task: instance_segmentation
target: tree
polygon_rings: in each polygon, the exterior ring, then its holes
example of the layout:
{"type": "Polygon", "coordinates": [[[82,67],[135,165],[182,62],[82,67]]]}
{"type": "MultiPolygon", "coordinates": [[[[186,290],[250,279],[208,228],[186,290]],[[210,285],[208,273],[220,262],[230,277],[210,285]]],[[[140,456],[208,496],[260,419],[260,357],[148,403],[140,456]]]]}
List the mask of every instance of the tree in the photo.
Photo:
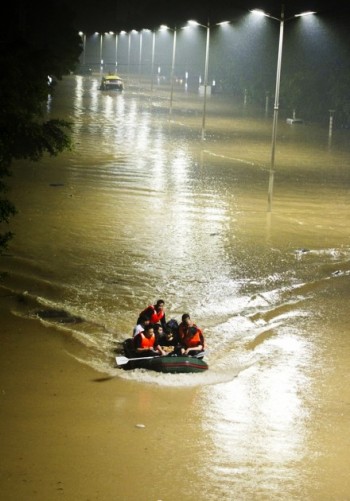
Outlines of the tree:
{"type": "Polygon", "coordinates": [[[4,178],[9,175],[13,160],[24,159],[37,161],[46,153],[54,156],[70,147],[70,125],[67,121],[59,119],[45,119],[45,106],[49,92],[53,92],[48,83],[48,75],[58,80],[76,67],[82,48],[81,39],[74,26],[74,16],[68,7],[59,0],[52,0],[43,8],[40,2],[27,0],[23,0],[8,8],[13,11],[3,19],[0,44],[0,162],[0,252],[6,247],[12,235],[7,226],[11,217],[16,213],[15,206],[4,197],[7,190],[4,178]]]}

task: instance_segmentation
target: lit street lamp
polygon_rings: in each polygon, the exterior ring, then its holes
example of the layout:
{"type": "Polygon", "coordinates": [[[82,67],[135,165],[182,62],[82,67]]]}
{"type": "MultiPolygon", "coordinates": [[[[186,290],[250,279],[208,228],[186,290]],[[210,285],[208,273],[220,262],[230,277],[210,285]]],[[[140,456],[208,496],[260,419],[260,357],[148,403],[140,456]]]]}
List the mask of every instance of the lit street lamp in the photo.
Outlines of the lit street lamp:
{"type": "Polygon", "coordinates": [[[128,81],[130,78],[130,63],[131,45],[131,35],[129,31],[128,33],[128,49],[127,66],[127,75],[128,81]]]}
{"type": "Polygon", "coordinates": [[[280,23],[279,39],[277,63],[274,109],[272,132],[271,159],[268,192],[268,212],[271,212],[272,208],[273,183],[274,181],[275,156],[277,129],[279,105],[280,79],[281,71],[284,25],[285,21],[299,17],[316,13],[310,11],[297,14],[289,18],[285,19],[284,14],[284,5],[281,6],[281,17],[279,18],[272,16],[259,9],[255,9],[251,11],[252,13],[267,17],[276,20],[280,23]]]}
{"type": "Polygon", "coordinates": [[[176,50],[177,30],[177,28],[172,29],[165,25],[160,26],[160,31],[169,30],[173,31],[173,46],[172,55],[171,76],[170,78],[171,82],[170,102],[169,106],[169,116],[171,116],[172,112],[173,97],[174,81],[174,70],[175,66],[176,50]]]}
{"type": "MultiPolygon", "coordinates": [[[[159,31],[165,31],[170,29],[171,30],[172,29],[165,25],[161,25],[158,30],[154,29],[152,32],[152,43],[151,62],[151,92],[153,92],[154,78],[154,74],[155,54],[155,48],[156,32],[159,31]]],[[[160,67],[158,67],[158,75],[160,72],[160,67]]]]}
{"type": "Polygon", "coordinates": [[[99,37],[99,56],[100,66],[100,70],[102,73],[103,61],[103,37],[102,33],[96,32],[95,33],[96,38],[98,35],[99,37]]]}
{"type": "Polygon", "coordinates": [[[153,92],[154,73],[154,66],[155,48],[155,30],[153,30],[152,35],[152,46],[151,65],[151,92],[153,92]]]}
{"type": "Polygon", "coordinates": [[[204,94],[203,105],[202,122],[202,126],[201,137],[203,141],[205,138],[205,134],[206,112],[207,90],[208,80],[208,74],[209,54],[210,32],[210,26],[209,21],[206,26],[201,24],[194,20],[190,20],[187,24],[194,26],[200,26],[206,29],[206,45],[205,58],[204,81],[204,94]]]}
{"type": "Polygon", "coordinates": [[[79,34],[82,39],[83,43],[83,65],[85,65],[86,59],[86,34],[80,31],[79,34]]]}
{"type": "MultiPolygon", "coordinates": [[[[201,139],[204,140],[205,138],[206,113],[207,94],[208,78],[209,53],[210,37],[210,25],[209,20],[206,26],[201,24],[193,20],[188,21],[189,26],[198,26],[202,27],[206,29],[206,43],[205,58],[204,81],[204,96],[203,103],[202,124],[201,139]]],[[[222,21],[224,22],[216,23],[216,25],[223,25],[228,23],[228,21],[222,21]]]]}
{"type": "Polygon", "coordinates": [[[118,59],[118,35],[119,34],[115,33],[115,70],[117,73],[118,59]]]}

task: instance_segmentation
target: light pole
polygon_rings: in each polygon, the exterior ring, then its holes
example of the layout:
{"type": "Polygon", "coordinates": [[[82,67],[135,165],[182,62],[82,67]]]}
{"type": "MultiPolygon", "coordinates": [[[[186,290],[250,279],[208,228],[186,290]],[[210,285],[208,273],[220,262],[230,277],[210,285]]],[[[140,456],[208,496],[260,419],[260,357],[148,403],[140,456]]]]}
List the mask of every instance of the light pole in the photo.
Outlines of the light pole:
{"type": "Polygon", "coordinates": [[[117,74],[118,68],[117,69],[118,64],[118,35],[116,32],[115,37],[115,70],[117,74]]]}
{"type": "Polygon", "coordinates": [[[130,62],[131,44],[131,34],[132,33],[128,32],[128,49],[127,66],[127,75],[128,81],[130,78],[130,62]]]}
{"type": "Polygon", "coordinates": [[[193,20],[188,21],[189,26],[200,26],[206,29],[206,45],[205,56],[204,79],[204,90],[203,105],[202,122],[201,139],[204,140],[205,138],[206,110],[207,93],[208,77],[209,53],[210,39],[210,27],[209,20],[206,26],[201,24],[193,20]]]}
{"type": "Polygon", "coordinates": [[[100,37],[100,63],[101,73],[103,70],[103,56],[102,58],[103,54],[103,35],[101,32],[100,37]]]}
{"type": "Polygon", "coordinates": [[[173,114],[172,113],[173,94],[174,82],[174,69],[175,65],[176,49],[176,44],[177,32],[176,27],[173,31],[173,48],[172,57],[171,76],[171,93],[170,98],[169,115],[173,114]]]}
{"type": "Polygon", "coordinates": [[[277,62],[276,80],[275,93],[274,110],[273,117],[272,134],[271,151],[271,157],[269,178],[268,193],[268,212],[271,212],[272,208],[273,185],[274,181],[275,157],[277,130],[279,103],[280,81],[281,70],[282,56],[283,42],[284,28],[284,5],[282,5],[281,10],[280,26],[278,51],[277,62]]]}
{"type": "MultiPolygon", "coordinates": [[[[108,50],[106,49],[112,45],[111,43],[113,39],[114,35],[114,31],[104,32],[105,38],[105,49],[106,54],[105,59],[106,59],[105,64],[106,69],[110,75],[111,71],[112,70],[108,70],[108,63],[109,65],[108,56],[108,50]]],[[[114,74],[115,67],[114,63],[113,66],[113,72],[114,74]]],[[[115,58],[116,60],[116,55],[115,58]]]]}
{"type": "Polygon", "coordinates": [[[120,42],[122,42],[123,38],[127,36],[128,34],[125,30],[121,30],[120,33],[119,33],[122,38],[121,37],[120,42]]]}
{"type": "Polygon", "coordinates": [[[141,89],[141,72],[142,56],[143,38],[142,30],[140,30],[139,33],[139,53],[138,72],[138,92],[140,95],[141,89]]]}
{"type": "Polygon", "coordinates": [[[86,34],[80,31],[79,34],[82,39],[83,43],[83,65],[85,65],[86,59],[86,34]]]}
{"type": "Polygon", "coordinates": [[[150,30],[146,28],[141,30],[140,29],[139,35],[140,33],[139,44],[139,67],[138,71],[139,77],[139,92],[141,88],[141,83],[142,65],[142,60],[143,42],[143,33],[146,32],[144,33],[150,32],[150,30]]]}
{"type": "Polygon", "coordinates": [[[102,66],[103,62],[102,58],[103,46],[103,37],[102,33],[96,32],[94,34],[94,38],[95,36],[98,41],[99,39],[99,57],[100,73],[102,70],[102,66]]]}
{"type": "Polygon", "coordinates": [[[155,49],[155,30],[153,30],[152,35],[152,46],[151,65],[151,92],[153,92],[154,73],[154,67],[155,49]]]}
{"type": "Polygon", "coordinates": [[[139,33],[139,72],[138,70],[139,76],[139,87],[140,85],[141,76],[141,72],[142,54],[142,45],[143,41],[142,36],[142,29],[139,33]]]}
{"type": "MultiPolygon", "coordinates": [[[[207,95],[208,79],[209,54],[210,38],[210,25],[209,20],[206,26],[193,20],[189,20],[188,23],[191,26],[198,26],[202,27],[206,29],[206,44],[205,57],[204,80],[204,92],[203,105],[202,122],[201,139],[204,140],[205,138],[206,114],[207,95]]],[[[217,25],[223,25],[228,23],[228,21],[223,21],[221,22],[215,24],[217,25]]]]}
{"type": "Polygon", "coordinates": [[[283,41],[284,31],[284,22],[297,17],[313,14],[316,13],[310,11],[301,13],[285,19],[284,14],[284,6],[282,3],[281,10],[281,17],[279,18],[272,16],[259,9],[255,9],[251,11],[252,13],[270,18],[278,21],[280,25],[277,64],[276,81],[275,94],[274,107],[272,131],[271,156],[268,191],[268,212],[271,212],[272,208],[273,187],[275,167],[275,155],[276,145],[277,129],[279,105],[280,82],[282,58],[283,41]]]}
{"type": "Polygon", "coordinates": [[[173,115],[172,114],[173,97],[174,81],[174,73],[176,54],[177,29],[176,27],[172,29],[165,25],[161,25],[160,30],[161,31],[169,30],[173,31],[173,47],[172,54],[171,75],[170,80],[171,84],[170,99],[169,110],[169,116],[173,115]]]}

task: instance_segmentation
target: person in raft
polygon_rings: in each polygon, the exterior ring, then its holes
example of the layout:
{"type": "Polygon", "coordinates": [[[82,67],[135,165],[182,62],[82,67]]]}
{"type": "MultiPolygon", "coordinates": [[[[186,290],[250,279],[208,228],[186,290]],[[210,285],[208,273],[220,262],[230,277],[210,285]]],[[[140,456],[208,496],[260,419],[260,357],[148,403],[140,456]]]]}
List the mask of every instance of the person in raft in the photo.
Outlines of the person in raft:
{"type": "Polygon", "coordinates": [[[166,354],[159,344],[158,337],[155,332],[153,324],[148,324],[143,331],[138,333],[133,339],[135,353],[139,356],[157,356],[166,354]]]}
{"type": "Polygon", "coordinates": [[[140,315],[137,325],[133,328],[133,337],[134,337],[141,332],[143,332],[146,326],[150,324],[151,323],[150,320],[149,316],[144,315],[140,315]]]}
{"type": "Polygon", "coordinates": [[[150,323],[155,324],[156,324],[160,323],[165,331],[166,323],[164,307],[165,303],[163,299],[158,299],[155,305],[151,305],[149,306],[141,312],[138,318],[137,323],[139,325],[140,317],[145,316],[149,318],[150,319],[150,323]]]}
{"type": "Polygon", "coordinates": [[[191,319],[189,313],[182,314],[182,321],[179,326],[179,339],[180,347],[177,351],[177,353],[183,355],[183,356],[196,355],[204,350],[205,346],[205,342],[203,334],[201,330],[191,319]]]}
{"type": "Polygon", "coordinates": [[[156,333],[158,336],[158,341],[159,345],[163,348],[161,349],[168,354],[173,352],[178,343],[174,334],[169,326],[166,326],[165,331],[160,324],[156,324],[155,327],[156,333]]]}

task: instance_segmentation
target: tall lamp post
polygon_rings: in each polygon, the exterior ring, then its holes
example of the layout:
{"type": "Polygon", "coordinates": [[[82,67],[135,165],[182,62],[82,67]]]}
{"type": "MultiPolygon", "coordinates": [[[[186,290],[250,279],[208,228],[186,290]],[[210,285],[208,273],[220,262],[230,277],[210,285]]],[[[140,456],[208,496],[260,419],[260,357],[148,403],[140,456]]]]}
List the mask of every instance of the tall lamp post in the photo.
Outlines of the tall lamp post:
{"type": "Polygon", "coordinates": [[[128,44],[127,67],[127,78],[129,81],[130,77],[130,64],[131,46],[131,34],[132,33],[128,32],[128,44]]]}
{"type": "Polygon", "coordinates": [[[83,43],[83,63],[81,64],[85,65],[86,59],[86,34],[80,30],[79,35],[82,39],[83,43]]]}
{"type": "MultiPolygon", "coordinates": [[[[125,30],[121,30],[119,34],[122,38],[123,37],[127,35],[127,32],[125,30]]],[[[121,38],[120,42],[122,40],[121,38]]]]}
{"type": "MultiPolygon", "coordinates": [[[[187,22],[191,26],[198,26],[202,27],[206,29],[206,44],[205,57],[204,80],[204,92],[203,105],[202,122],[201,139],[204,140],[205,138],[206,116],[207,93],[208,81],[208,75],[209,57],[210,35],[210,25],[209,20],[206,26],[193,20],[187,22]]],[[[228,21],[223,21],[221,22],[215,24],[217,25],[223,25],[228,23],[228,21]]]]}
{"type": "Polygon", "coordinates": [[[153,30],[152,33],[152,44],[151,63],[151,92],[153,92],[154,73],[154,68],[155,50],[155,30],[153,30]]]}
{"type": "Polygon", "coordinates": [[[200,26],[206,29],[206,45],[205,56],[204,79],[204,90],[203,105],[202,122],[201,139],[204,140],[205,138],[206,110],[207,95],[208,75],[209,56],[210,34],[210,27],[209,20],[206,26],[201,24],[193,20],[188,21],[189,26],[200,26]]]}
{"type": "Polygon", "coordinates": [[[176,54],[177,29],[176,27],[173,29],[165,25],[161,25],[160,30],[162,31],[166,30],[170,30],[173,31],[173,47],[172,54],[171,75],[170,79],[171,83],[170,100],[169,109],[169,116],[173,115],[172,114],[173,97],[174,83],[174,73],[176,54]]]}
{"type": "Polygon", "coordinates": [[[284,12],[284,6],[282,3],[281,10],[281,14],[280,19],[272,16],[259,9],[255,9],[251,11],[252,13],[270,18],[278,21],[280,25],[279,36],[279,40],[277,62],[276,82],[275,93],[274,107],[272,131],[271,154],[270,170],[269,175],[268,198],[268,212],[271,212],[272,208],[273,186],[274,182],[275,162],[276,139],[277,135],[277,129],[279,105],[280,82],[282,59],[283,40],[284,32],[284,23],[289,20],[298,17],[316,13],[310,11],[297,14],[285,19],[284,12]]]}
{"type": "Polygon", "coordinates": [[[118,68],[118,33],[116,33],[115,36],[115,68],[117,74],[118,68]]]}
{"type": "Polygon", "coordinates": [[[139,66],[138,70],[139,76],[139,86],[140,84],[141,74],[142,56],[143,38],[142,30],[140,30],[139,35],[139,66]]]}
{"type": "Polygon", "coordinates": [[[101,73],[103,70],[103,35],[101,32],[100,37],[100,65],[101,73]]]}

